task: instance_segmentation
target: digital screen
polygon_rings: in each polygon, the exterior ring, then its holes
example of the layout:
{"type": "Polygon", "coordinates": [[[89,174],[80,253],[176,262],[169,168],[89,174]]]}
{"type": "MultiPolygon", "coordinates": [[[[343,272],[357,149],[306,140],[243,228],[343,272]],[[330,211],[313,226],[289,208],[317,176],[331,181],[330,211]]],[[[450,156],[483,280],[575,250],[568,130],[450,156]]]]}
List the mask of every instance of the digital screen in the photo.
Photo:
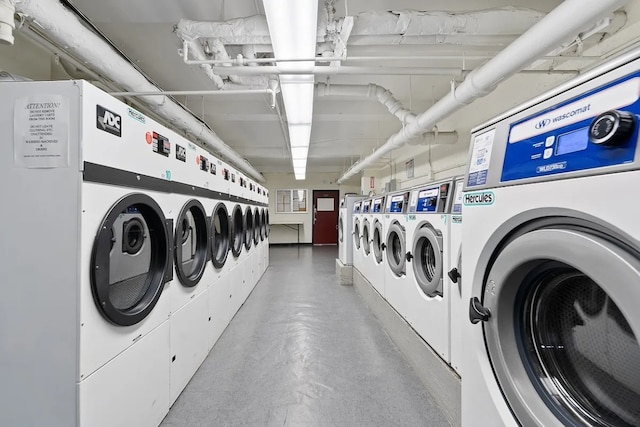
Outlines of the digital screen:
{"type": "Polygon", "coordinates": [[[402,213],[403,211],[404,200],[398,200],[400,201],[392,200],[391,203],[389,210],[389,213],[402,213]]]}
{"type": "Polygon", "coordinates": [[[382,203],[383,199],[376,199],[375,201],[374,199],[373,210],[371,210],[375,213],[380,213],[381,211],[382,203]]]}
{"type": "Polygon", "coordinates": [[[369,213],[370,209],[370,202],[367,201],[362,204],[362,213],[369,213]]]}
{"type": "Polygon", "coordinates": [[[416,210],[418,212],[434,212],[436,209],[437,201],[437,197],[433,196],[435,197],[431,197],[419,198],[417,203],[416,210]]]}
{"type": "Polygon", "coordinates": [[[588,133],[590,128],[586,127],[586,128],[579,129],[559,136],[557,142],[556,155],[561,155],[581,151],[587,148],[589,140],[588,133]]]}
{"type": "Polygon", "coordinates": [[[354,204],[354,208],[353,212],[355,213],[359,213],[360,211],[360,206],[362,206],[358,203],[359,204],[354,204]]]}

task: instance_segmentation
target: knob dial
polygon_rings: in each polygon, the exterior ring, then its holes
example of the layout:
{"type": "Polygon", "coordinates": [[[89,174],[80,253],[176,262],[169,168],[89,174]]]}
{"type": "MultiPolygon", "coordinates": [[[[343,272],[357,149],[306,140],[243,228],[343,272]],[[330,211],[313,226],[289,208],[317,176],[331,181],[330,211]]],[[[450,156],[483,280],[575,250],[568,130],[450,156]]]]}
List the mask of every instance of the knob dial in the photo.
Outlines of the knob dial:
{"type": "Polygon", "coordinates": [[[589,138],[592,143],[600,145],[619,145],[627,141],[629,137],[633,134],[635,126],[635,118],[633,114],[628,112],[623,111],[611,110],[596,117],[591,124],[589,130],[589,138]]]}

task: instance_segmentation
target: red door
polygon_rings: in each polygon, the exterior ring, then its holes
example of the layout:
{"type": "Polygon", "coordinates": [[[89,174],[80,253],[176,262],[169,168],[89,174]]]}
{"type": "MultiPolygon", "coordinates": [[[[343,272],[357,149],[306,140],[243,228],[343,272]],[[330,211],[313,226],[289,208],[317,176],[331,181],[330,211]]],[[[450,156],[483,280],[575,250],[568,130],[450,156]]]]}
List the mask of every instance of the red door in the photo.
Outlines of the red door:
{"type": "Polygon", "coordinates": [[[338,233],[337,229],[338,225],[339,207],[339,190],[313,190],[313,213],[314,217],[313,228],[313,245],[337,244],[338,237],[338,233]]]}

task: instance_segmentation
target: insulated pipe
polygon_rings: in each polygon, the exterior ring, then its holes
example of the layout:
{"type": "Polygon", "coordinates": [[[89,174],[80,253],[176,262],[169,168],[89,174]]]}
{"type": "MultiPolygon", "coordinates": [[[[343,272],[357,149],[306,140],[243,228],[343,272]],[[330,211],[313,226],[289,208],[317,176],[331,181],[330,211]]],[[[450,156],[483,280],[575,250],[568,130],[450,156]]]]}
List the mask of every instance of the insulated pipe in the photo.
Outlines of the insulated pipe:
{"type": "Polygon", "coordinates": [[[320,97],[323,96],[351,96],[375,98],[388,109],[390,113],[394,115],[403,123],[412,123],[415,119],[416,115],[404,107],[401,102],[396,99],[390,91],[383,87],[375,84],[361,85],[329,85],[322,83],[317,83],[316,90],[316,95],[320,97]]]}
{"type": "MultiPolygon", "coordinates": [[[[402,67],[381,67],[375,66],[369,67],[347,66],[316,66],[309,69],[287,69],[286,66],[274,66],[248,67],[237,66],[233,67],[223,67],[215,66],[211,67],[213,72],[222,74],[251,75],[278,75],[282,74],[291,75],[334,75],[338,74],[363,75],[430,75],[461,76],[463,72],[461,68],[449,67],[440,68],[402,67]]],[[[185,61],[189,64],[199,64],[199,61],[185,61]]]]}
{"type": "Polygon", "coordinates": [[[565,0],[543,19],[483,66],[471,72],[461,84],[397,133],[391,136],[386,143],[370,155],[351,166],[336,183],[341,184],[375,162],[383,156],[432,128],[441,120],[480,97],[484,96],[493,91],[500,82],[577,34],[587,26],[606,14],[611,12],[625,4],[627,0],[602,0],[598,2],[585,2],[581,0],[565,0]]]}
{"type": "MultiPolygon", "coordinates": [[[[91,63],[93,68],[103,75],[130,91],[143,91],[158,92],[158,88],[152,84],[137,70],[100,37],[85,27],[76,16],[56,0],[24,0],[16,4],[17,11],[34,19],[39,27],[57,44],[63,46],[81,60],[91,63]]],[[[141,98],[154,112],[174,126],[190,134],[204,142],[205,147],[218,153],[243,172],[260,182],[265,182],[264,177],[242,157],[227,145],[211,130],[203,123],[179,105],[171,100],[156,96],[142,96],[141,98]]]]}
{"type": "Polygon", "coordinates": [[[13,31],[15,28],[14,15],[15,11],[14,2],[13,0],[0,0],[0,45],[4,44],[9,45],[14,45],[14,40],[13,31]]]}

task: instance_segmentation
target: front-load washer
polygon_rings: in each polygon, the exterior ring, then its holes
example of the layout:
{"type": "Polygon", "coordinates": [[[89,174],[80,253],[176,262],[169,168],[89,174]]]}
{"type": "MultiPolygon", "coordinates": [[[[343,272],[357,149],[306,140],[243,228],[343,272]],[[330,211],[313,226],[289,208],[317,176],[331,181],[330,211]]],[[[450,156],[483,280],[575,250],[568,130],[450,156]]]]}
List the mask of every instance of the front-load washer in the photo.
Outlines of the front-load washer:
{"type": "Polygon", "coordinates": [[[473,130],[463,203],[464,218],[463,227],[464,256],[462,260],[463,298],[467,302],[469,321],[465,325],[462,392],[462,426],[476,426],[479,419],[487,426],[640,426],[640,310],[640,229],[638,225],[638,198],[628,189],[640,179],[639,127],[640,99],[640,50],[633,51],[579,77],[473,130]]]}
{"type": "Polygon", "coordinates": [[[352,218],[353,222],[352,234],[353,244],[353,266],[364,278],[363,265],[364,258],[362,246],[362,220],[361,209],[363,201],[362,200],[354,201],[352,218]]]}
{"type": "Polygon", "coordinates": [[[0,425],[100,426],[123,425],[157,426],[169,410],[169,325],[170,301],[164,287],[172,280],[172,187],[163,176],[177,161],[159,152],[177,142],[180,137],[84,81],[6,83],[0,86],[0,138],[7,143],[0,145],[0,180],[11,185],[0,185],[0,197],[16,208],[0,210],[3,297],[0,301],[2,348],[0,356],[0,425]],[[160,148],[145,137],[154,129],[168,138],[160,148]]]}
{"type": "Polygon", "coordinates": [[[462,279],[461,275],[462,265],[462,212],[464,176],[454,178],[454,184],[451,204],[448,215],[449,231],[449,238],[445,245],[445,251],[449,255],[444,259],[445,263],[444,270],[446,274],[444,287],[449,289],[450,301],[450,365],[458,374],[462,376],[462,357],[465,347],[463,342],[462,333],[468,307],[462,298],[462,279]]]}
{"type": "Polygon", "coordinates": [[[361,200],[361,197],[356,195],[345,195],[342,200],[340,206],[338,225],[338,250],[340,262],[344,265],[353,265],[353,243],[354,241],[352,237],[353,223],[352,217],[354,204],[357,200],[361,200]]]}
{"type": "Polygon", "coordinates": [[[372,228],[372,221],[373,219],[371,211],[371,207],[372,199],[366,199],[362,201],[361,210],[361,245],[362,255],[361,272],[368,282],[372,283],[371,269],[373,266],[372,257],[373,259],[371,244],[371,239],[373,231],[372,228]]]}
{"type": "Polygon", "coordinates": [[[446,248],[449,237],[449,225],[447,214],[451,198],[453,183],[452,178],[417,187],[411,191],[406,227],[407,239],[406,272],[410,293],[406,319],[430,347],[446,362],[450,362],[450,288],[444,286],[445,278],[445,259],[449,257],[446,248]]]}
{"type": "Polygon", "coordinates": [[[412,284],[407,280],[406,263],[407,244],[406,235],[406,215],[408,208],[410,191],[404,190],[387,195],[385,203],[385,226],[386,234],[384,248],[387,264],[385,269],[384,290],[383,296],[392,307],[406,320],[408,313],[410,299],[413,293],[411,288],[412,284]]]}
{"type": "Polygon", "coordinates": [[[385,233],[384,218],[385,196],[379,196],[372,199],[371,208],[370,243],[370,264],[369,268],[370,276],[370,282],[377,291],[384,296],[386,260],[384,248],[386,235],[385,233]]]}

